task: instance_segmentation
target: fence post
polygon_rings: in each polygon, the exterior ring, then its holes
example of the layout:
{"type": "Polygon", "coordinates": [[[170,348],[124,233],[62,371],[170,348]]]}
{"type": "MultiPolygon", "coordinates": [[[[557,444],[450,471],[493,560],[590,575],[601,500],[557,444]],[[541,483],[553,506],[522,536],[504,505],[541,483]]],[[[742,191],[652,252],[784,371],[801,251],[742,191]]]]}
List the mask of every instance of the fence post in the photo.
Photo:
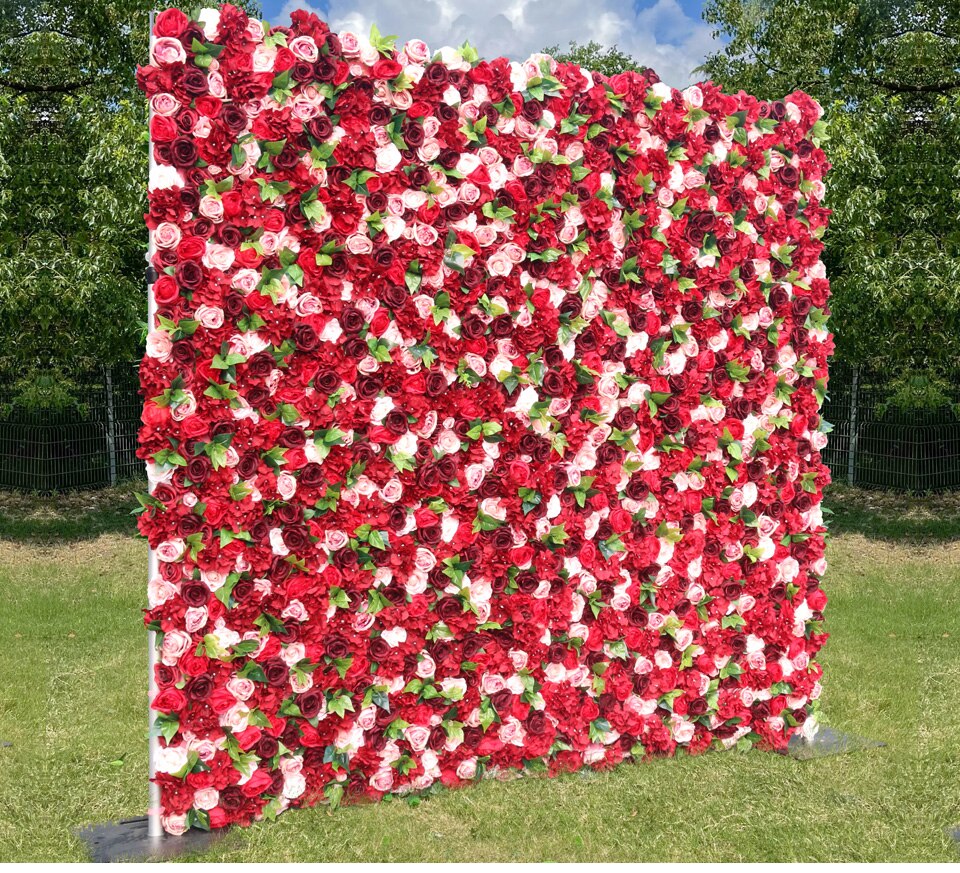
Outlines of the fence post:
{"type": "Polygon", "coordinates": [[[107,409],[107,438],[109,461],[110,486],[115,486],[117,482],[117,468],[116,435],[114,401],[112,377],[112,367],[108,365],[105,369],[105,378],[107,409]]]}
{"type": "Polygon", "coordinates": [[[855,485],[855,466],[858,437],[858,426],[857,422],[858,408],[859,365],[854,365],[852,377],[851,396],[850,435],[848,450],[847,475],[848,485],[855,485]]]}

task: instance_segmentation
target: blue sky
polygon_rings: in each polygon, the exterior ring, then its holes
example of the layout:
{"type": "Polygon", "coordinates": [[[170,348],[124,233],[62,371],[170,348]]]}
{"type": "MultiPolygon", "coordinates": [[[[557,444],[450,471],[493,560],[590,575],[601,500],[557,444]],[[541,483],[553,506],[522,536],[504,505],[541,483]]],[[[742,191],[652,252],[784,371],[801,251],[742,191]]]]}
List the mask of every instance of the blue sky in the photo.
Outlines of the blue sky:
{"type": "Polygon", "coordinates": [[[549,44],[565,45],[571,40],[585,42],[594,39],[604,45],[615,45],[657,70],[663,80],[679,88],[699,78],[691,72],[715,46],[710,29],[701,19],[702,0],[262,0],[265,18],[273,24],[288,23],[291,9],[310,8],[330,23],[333,30],[350,30],[367,34],[372,21],[385,33],[396,34],[402,40],[415,37],[423,39],[434,49],[447,44],[457,45],[468,39],[486,57],[502,55],[519,60],[549,44]]]}

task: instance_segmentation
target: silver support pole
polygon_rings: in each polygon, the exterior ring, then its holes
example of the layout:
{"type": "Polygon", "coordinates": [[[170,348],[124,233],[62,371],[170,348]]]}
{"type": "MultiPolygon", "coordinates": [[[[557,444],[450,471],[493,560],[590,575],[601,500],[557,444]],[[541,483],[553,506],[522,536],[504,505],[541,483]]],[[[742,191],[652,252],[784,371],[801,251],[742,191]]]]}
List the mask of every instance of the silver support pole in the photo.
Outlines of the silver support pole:
{"type": "Polygon", "coordinates": [[[848,447],[847,472],[847,481],[850,486],[855,485],[855,466],[858,438],[858,400],[859,378],[859,365],[855,365],[853,369],[851,393],[850,433],[848,447]]]}
{"type": "MultiPolygon", "coordinates": [[[[148,691],[148,715],[149,737],[148,744],[149,794],[147,815],[148,835],[151,839],[158,839],[163,836],[161,820],[161,794],[159,786],[154,782],[159,745],[159,740],[155,726],[156,714],[151,705],[158,692],[155,673],[155,668],[157,661],[157,640],[155,631],[148,631],[148,662],[149,668],[148,691]]],[[[148,281],[147,288],[148,314],[147,318],[148,330],[153,330],[155,321],[156,309],[152,283],[148,281]]],[[[153,549],[148,550],[148,584],[158,571],[157,558],[153,549]]],[[[154,27],[155,11],[151,11],[149,17],[149,42],[151,59],[154,42],[154,27]]],[[[148,232],[148,246],[147,257],[148,267],[152,267],[152,261],[155,249],[152,232],[148,232]]],[[[152,137],[149,140],[149,166],[151,176],[155,166],[152,137]]],[[[148,113],[148,130],[152,115],[152,108],[148,113]]],[[[154,490],[151,484],[150,491],[154,490]]]]}

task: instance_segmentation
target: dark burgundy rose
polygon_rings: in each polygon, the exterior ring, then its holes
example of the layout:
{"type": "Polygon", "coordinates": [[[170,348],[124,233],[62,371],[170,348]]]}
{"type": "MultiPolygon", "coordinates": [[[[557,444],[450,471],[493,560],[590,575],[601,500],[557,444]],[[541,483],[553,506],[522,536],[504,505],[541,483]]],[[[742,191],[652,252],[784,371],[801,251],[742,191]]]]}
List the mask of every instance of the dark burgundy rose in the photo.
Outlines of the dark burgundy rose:
{"type": "Polygon", "coordinates": [[[337,635],[330,635],[324,639],[323,643],[326,655],[332,659],[337,660],[341,660],[349,656],[351,652],[350,646],[346,639],[337,635]]]}
{"type": "Polygon", "coordinates": [[[542,382],[542,386],[546,394],[550,396],[557,397],[566,395],[566,385],[565,381],[561,375],[555,371],[551,370],[545,373],[542,382]]]}
{"type": "Polygon", "coordinates": [[[190,480],[195,483],[204,483],[212,471],[211,463],[206,456],[199,456],[190,460],[187,466],[187,475],[190,480]]]}
{"type": "Polygon", "coordinates": [[[522,116],[528,121],[532,123],[538,122],[543,116],[543,104],[536,100],[532,99],[524,102],[521,111],[522,116]]]}
{"type": "Polygon", "coordinates": [[[209,89],[207,75],[201,68],[195,67],[186,67],[182,79],[182,85],[186,93],[194,97],[196,97],[207,93],[209,89]]]}
{"type": "Polygon", "coordinates": [[[368,115],[368,119],[371,125],[378,126],[382,126],[388,124],[392,117],[390,109],[385,104],[377,103],[370,108],[368,115]]]}
{"type": "Polygon", "coordinates": [[[273,157],[273,163],[276,168],[288,170],[292,170],[299,163],[300,157],[297,149],[288,144],[279,154],[273,157]]]}
{"type": "Polygon", "coordinates": [[[196,702],[206,700],[214,690],[214,682],[213,677],[209,674],[204,674],[199,676],[193,677],[189,680],[184,687],[184,691],[189,700],[196,702]]]}
{"type": "Polygon", "coordinates": [[[401,435],[407,432],[408,428],[407,415],[400,410],[395,408],[390,411],[385,417],[383,422],[385,427],[393,434],[401,435]]]}
{"type": "Polygon", "coordinates": [[[324,394],[329,395],[333,393],[340,387],[341,379],[339,375],[333,370],[320,370],[314,378],[314,388],[324,394]]]}
{"type": "Polygon", "coordinates": [[[615,427],[625,432],[631,429],[636,422],[636,413],[631,407],[622,407],[617,413],[614,418],[613,423],[615,427]]]}
{"type": "Polygon", "coordinates": [[[288,527],[282,531],[282,540],[289,550],[296,553],[302,552],[310,546],[311,541],[308,533],[304,528],[298,527],[288,527]]]}
{"type": "Polygon", "coordinates": [[[163,664],[157,664],[155,668],[155,674],[158,686],[161,688],[166,688],[175,685],[181,679],[181,674],[180,670],[163,664]]]}
{"type": "Polygon", "coordinates": [[[546,733],[549,728],[549,722],[546,713],[540,710],[533,710],[527,718],[526,723],[526,728],[527,732],[535,736],[540,736],[546,733]]]}
{"type": "Polygon", "coordinates": [[[235,813],[240,811],[243,807],[246,799],[241,790],[235,786],[231,785],[219,791],[219,805],[226,813],[235,813]]]}
{"type": "Polygon", "coordinates": [[[222,108],[218,118],[231,133],[236,133],[244,129],[248,122],[248,117],[241,107],[233,103],[225,103],[222,108]]]}
{"type": "Polygon", "coordinates": [[[440,103],[433,112],[442,122],[447,122],[456,121],[458,117],[457,109],[445,103],[440,103]]]}
{"type": "MultiPolygon", "coordinates": [[[[438,525],[430,525],[422,527],[418,531],[418,538],[423,545],[429,547],[434,547],[440,542],[442,534],[442,528],[438,525]]],[[[439,486],[439,479],[437,483],[439,486]]]]}
{"type": "Polygon", "coordinates": [[[389,269],[393,264],[396,256],[394,251],[387,247],[385,247],[378,250],[374,253],[374,260],[378,267],[384,270],[389,269]]]}
{"type": "Polygon", "coordinates": [[[311,719],[318,716],[324,704],[324,696],[318,689],[312,689],[300,695],[297,699],[297,704],[303,717],[307,719],[311,719]]]}
{"type": "Polygon", "coordinates": [[[352,334],[360,333],[365,324],[365,320],[361,312],[356,308],[349,306],[345,306],[342,311],[339,320],[341,326],[345,332],[352,334]]]}
{"type": "Polygon", "coordinates": [[[285,662],[279,657],[273,657],[264,662],[261,666],[268,683],[271,687],[281,687],[286,684],[289,674],[289,668],[285,662]]]}
{"type": "Polygon", "coordinates": [[[306,442],[306,435],[302,429],[295,427],[286,427],[278,441],[281,446],[288,448],[302,448],[306,442]]]}
{"type": "Polygon", "coordinates": [[[176,138],[171,144],[170,149],[170,158],[173,165],[179,168],[186,168],[193,167],[196,163],[198,159],[198,151],[195,141],[191,138],[185,136],[176,138]]]}
{"type": "Polygon", "coordinates": [[[210,592],[204,583],[200,581],[185,582],[181,588],[181,597],[186,604],[191,607],[198,608],[206,605],[209,598],[210,592]]]}
{"type": "Polygon", "coordinates": [[[301,469],[299,477],[299,483],[305,487],[312,488],[320,486],[326,481],[322,466],[317,463],[309,463],[301,469]]]}
{"type": "Polygon", "coordinates": [[[436,608],[436,612],[439,618],[444,621],[454,620],[464,612],[460,602],[456,599],[448,596],[440,599],[437,603],[436,608]]]}
{"type": "Polygon", "coordinates": [[[298,324],[294,330],[294,341],[298,350],[305,352],[312,352],[318,348],[320,340],[315,330],[310,325],[304,324],[298,324]]]}
{"type": "Polygon", "coordinates": [[[263,759],[270,759],[276,756],[279,752],[279,744],[276,738],[268,734],[263,734],[257,743],[256,750],[259,757],[263,759]]]}
{"type": "Polygon", "coordinates": [[[324,141],[328,139],[333,132],[333,126],[329,118],[324,115],[320,115],[313,118],[306,122],[304,127],[309,136],[318,141],[324,141]]]}
{"type": "Polygon", "coordinates": [[[510,712],[512,708],[514,699],[514,694],[509,689],[505,688],[491,695],[491,702],[498,713],[505,714],[510,712]]]}
{"type": "Polygon", "coordinates": [[[370,642],[368,653],[371,660],[378,663],[389,657],[391,652],[391,647],[387,641],[382,637],[377,637],[370,642]]]}
{"type": "Polygon", "coordinates": [[[426,383],[425,392],[428,397],[439,397],[446,391],[448,386],[446,378],[440,372],[434,371],[426,375],[426,383]]]}
{"type": "Polygon", "coordinates": [[[312,64],[301,60],[294,64],[291,70],[291,76],[297,82],[302,84],[312,82],[314,73],[312,64]]]}
{"type": "Polygon", "coordinates": [[[448,80],[449,74],[447,69],[443,63],[431,63],[425,67],[424,75],[427,81],[431,84],[437,86],[445,84],[448,80]]]}
{"type": "Polygon", "coordinates": [[[176,268],[175,273],[175,278],[180,287],[189,290],[194,290],[200,286],[204,278],[204,274],[202,266],[196,262],[191,260],[181,261],[176,268]]]}
{"type": "MultiPolygon", "coordinates": [[[[436,465],[442,481],[447,482],[454,480],[457,475],[458,469],[458,463],[450,456],[444,456],[438,460],[436,465]]],[[[488,494],[484,496],[495,496],[495,494],[488,494]]]]}
{"type": "Polygon", "coordinates": [[[254,588],[254,582],[250,579],[242,579],[234,586],[232,594],[235,600],[239,603],[243,603],[253,592],[254,588]]]}
{"type": "Polygon", "coordinates": [[[460,153],[454,149],[448,148],[443,148],[438,156],[437,160],[445,169],[450,170],[454,169],[459,162],[460,158],[460,153]]]}
{"type": "Polygon", "coordinates": [[[327,57],[320,57],[314,64],[314,74],[319,82],[333,82],[337,74],[337,66],[331,58],[327,57]]]}
{"type": "Polygon", "coordinates": [[[418,165],[413,167],[409,175],[409,180],[412,188],[421,188],[427,186],[431,183],[432,179],[429,170],[423,166],[418,165]]]}
{"type": "Polygon", "coordinates": [[[479,317],[472,315],[465,318],[461,324],[461,336],[466,339],[476,339],[484,335],[486,331],[486,326],[479,317]]]}
{"type": "Polygon", "coordinates": [[[417,123],[410,122],[404,125],[402,129],[402,134],[403,138],[410,148],[418,148],[423,144],[425,137],[423,126],[417,123]]]}

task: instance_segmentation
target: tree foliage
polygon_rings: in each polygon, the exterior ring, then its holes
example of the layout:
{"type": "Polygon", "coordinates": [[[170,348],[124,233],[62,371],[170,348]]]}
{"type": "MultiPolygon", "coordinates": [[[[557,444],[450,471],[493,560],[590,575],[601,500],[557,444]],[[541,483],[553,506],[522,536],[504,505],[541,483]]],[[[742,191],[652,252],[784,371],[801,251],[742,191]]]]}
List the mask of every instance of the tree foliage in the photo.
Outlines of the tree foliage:
{"type": "Polygon", "coordinates": [[[646,67],[616,46],[606,47],[595,41],[582,44],[572,40],[565,51],[557,45],[547,47],[542,50],[559,61],[576,63],[584,69],[598,71],[608,76],[628,70],[644,71],[646,67]]]}
{"type": "Polygon", "coordinates": [[[773,100],[801,87],[824,105],[831,137],[826,147],[833,166],[828,186],[829,204],[833,210],[825,257],[833,289],[833,324],[840,358],[887,368],[900,396],[914,396],[918,405],[937,404],[949,390],[948,380],[960,367],[960,4],[942,0],[707,0],[704,15],[727,45],[707,58],[702,71],[726,88],[743,89],[773,100]]]}
{"type": "Polygon", "coordinates": [[[21,391],[37,389],[51,401],[70,390],[70,375],[85,365],[129,360],[137,356],[146,307],[144,279],[147,154],[147,103],[136,87],[135,69],[147,60],[149,11],[157,5],[153,0],[1,0],[0,5],[0,369],[20,375],[21,391]]]}

